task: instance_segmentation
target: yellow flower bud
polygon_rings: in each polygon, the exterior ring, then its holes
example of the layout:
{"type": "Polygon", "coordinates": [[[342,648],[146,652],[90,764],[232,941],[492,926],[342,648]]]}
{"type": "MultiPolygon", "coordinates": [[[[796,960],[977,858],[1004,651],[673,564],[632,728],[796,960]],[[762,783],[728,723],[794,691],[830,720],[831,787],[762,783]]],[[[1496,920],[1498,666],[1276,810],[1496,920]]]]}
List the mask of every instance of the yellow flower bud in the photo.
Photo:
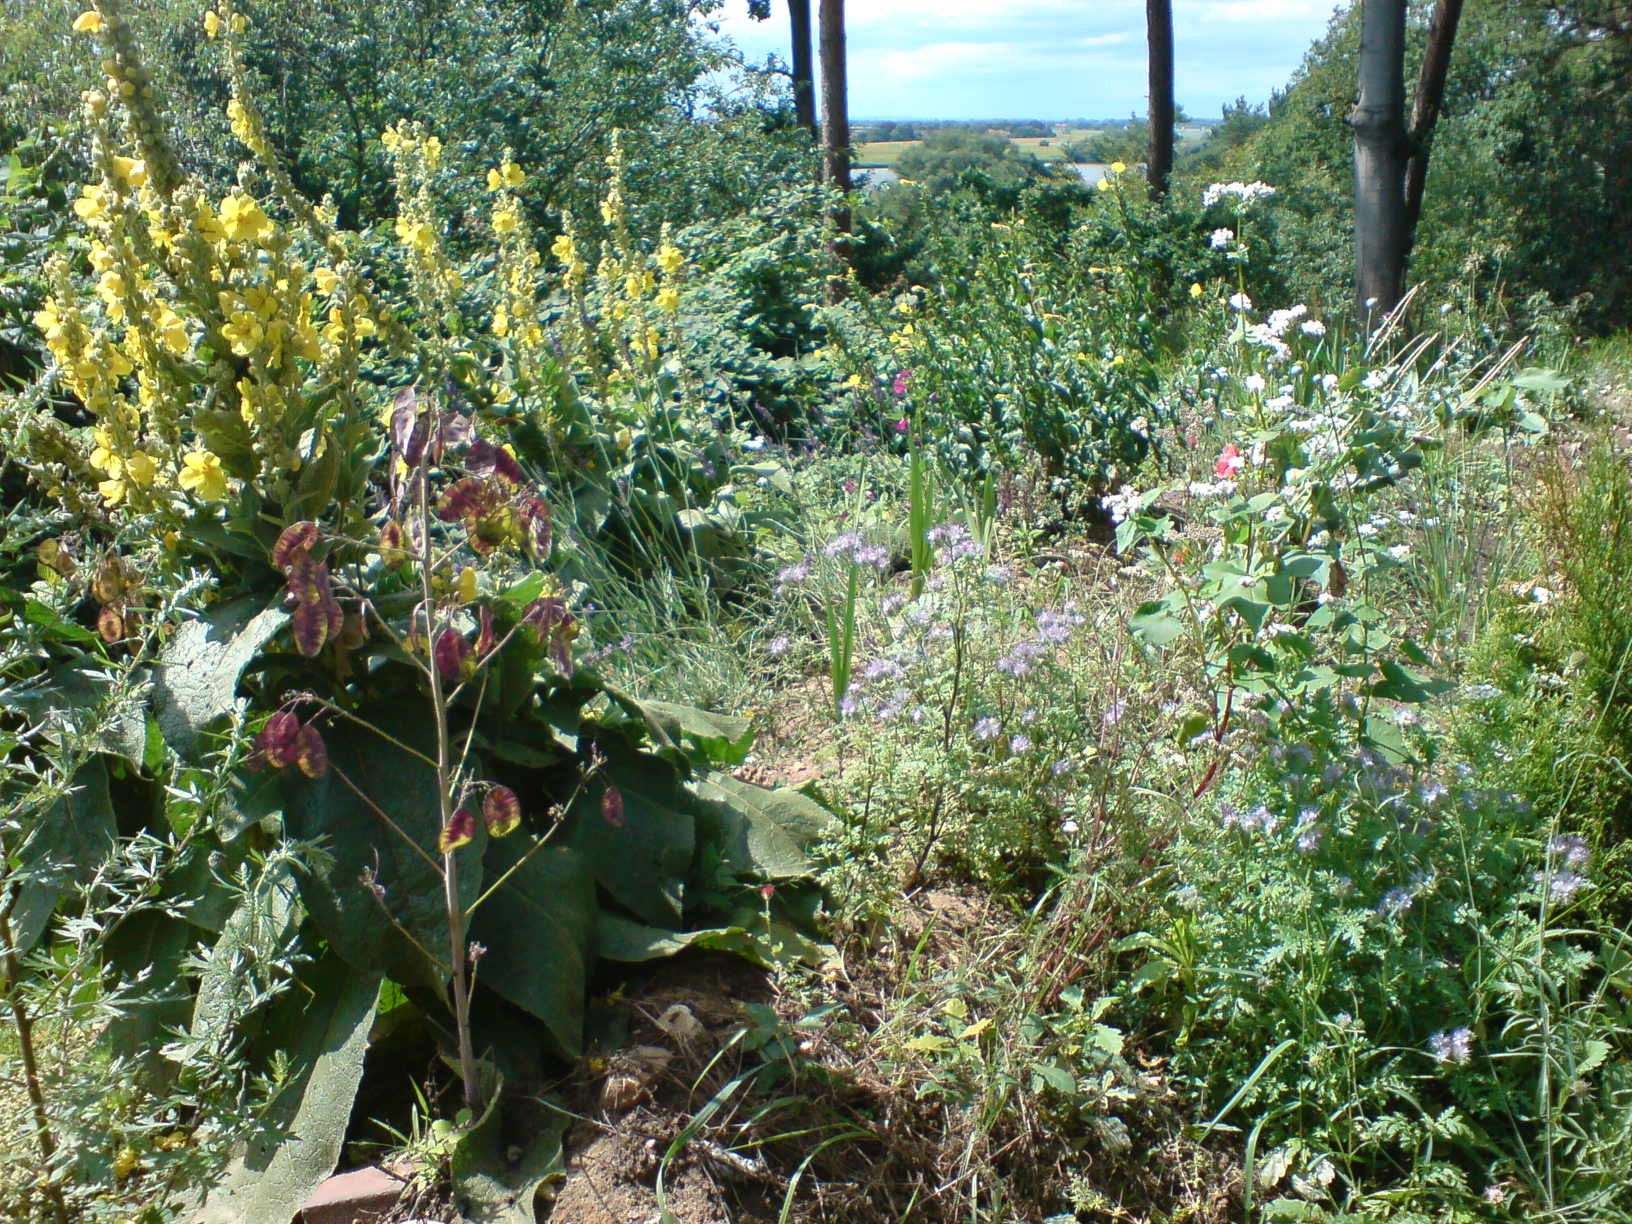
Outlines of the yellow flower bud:
{"type": "Polygon", "coordinates": [[[79,15],[74,21],[72,25],[73,32],[94,34],[102,31],[105,23],[101,14],[94,10],[87,10],[79,15]]]}
{"type": "Polygon", "coordinates": [[[221,29],[221,24],[218,12],[210,10],[203,15],[203,24],[207,37],[211,39],[217,38],[221,29]]]}
{"type": "Polygon", "coordinates": [[[460,572],[457,582],[457,594],[460,602],[466,604],[474,602],[477,596],[477,575],[475,569],[467,566],[460,572]]]}

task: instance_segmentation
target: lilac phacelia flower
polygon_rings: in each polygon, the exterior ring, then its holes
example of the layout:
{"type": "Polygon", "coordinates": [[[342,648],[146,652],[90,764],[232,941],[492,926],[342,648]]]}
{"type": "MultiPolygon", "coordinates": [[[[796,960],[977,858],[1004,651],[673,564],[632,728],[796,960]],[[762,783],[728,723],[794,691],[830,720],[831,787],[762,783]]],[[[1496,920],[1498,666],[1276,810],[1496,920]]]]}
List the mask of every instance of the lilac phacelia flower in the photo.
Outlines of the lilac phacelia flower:
{"type": "Polygon", "coordinates": [[[1463,1026],[1434,1033],[1429,1037],[1429,1048],[1436,1062],[1463,1065],[1470,1061],[1472,1053],[1472,1032],[1468,1027],[1463,1026]]]}

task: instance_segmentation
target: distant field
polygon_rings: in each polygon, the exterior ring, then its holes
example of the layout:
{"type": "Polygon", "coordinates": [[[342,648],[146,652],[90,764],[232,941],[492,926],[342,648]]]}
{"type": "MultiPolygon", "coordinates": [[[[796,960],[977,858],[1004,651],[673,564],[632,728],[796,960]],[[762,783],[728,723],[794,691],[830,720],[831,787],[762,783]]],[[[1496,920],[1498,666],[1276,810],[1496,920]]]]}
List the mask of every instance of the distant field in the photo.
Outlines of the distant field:
{"type": "MultiPolygon", "coordinates": [[[[1064,157],[1062,145],[1097,134],[1100,129],[1076,129],[1051,137],[1012,138],[1011,142],[1021,149],[1047,161],[1059,160],[1064,157]]],[[[864,142],[856,146],[858,165],[892,167],[903,152],[922,143],[921,141],[889,141],[885,142],[864,142]]]]}

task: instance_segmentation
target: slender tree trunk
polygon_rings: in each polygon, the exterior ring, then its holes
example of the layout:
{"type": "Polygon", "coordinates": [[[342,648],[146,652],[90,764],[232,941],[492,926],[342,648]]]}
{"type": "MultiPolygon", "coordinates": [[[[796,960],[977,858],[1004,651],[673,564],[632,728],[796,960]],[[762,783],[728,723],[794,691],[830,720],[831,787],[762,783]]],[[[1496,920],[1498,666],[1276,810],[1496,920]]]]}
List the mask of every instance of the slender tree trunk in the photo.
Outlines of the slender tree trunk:
{"type": "MultiPolygon", "coordinates": [[[[849,154],[850,138],[847,97],[846,49],[843,0],[819,0],[819,21],[822,95],[822,139],[824,180],[828,187],[847,196],[851,189],[849,154]]],[[[829,297],[835,301],[843,296],[844,281],[839,272],[848,255],[848,237],[851,221],[849,208],[840,202],[828,215],[834,231],[831,249],[836,266],[835,274],[829,277],[829,297]]]]}
{"type": "Polygon", "coordinates": [[[817,129],[810,0],[787,0],[791,23],[791,65],[796,121],[815,137],[817,129]]]}
{"type": "Polygon", "coordinates": [[[1403,295],[1406,248],[1405,177],[1410,148],[1404,120],[1404,43],[1406,0],[1363,0],[1358,97],[1349,119],[1355,135],[1355,245],[1357,310],[1363,326],[1373,325],[1376,318],[1396,306],[1403,295]]]}
{"type": "Polygon", "coordinates": [[[1173,29],[1171,0],[1146,0],[1149,86],[1148,115],[1150,130],[1150,142],[1147,163],[1147,178],[1150,197],[1158,200],[1167,194],[1174,156],[1174,126],[1175,122],[1173,29]]]}
{"type": "Polygon", "coordinates": [[[1405,181],[1405,251],[1408,256],[1414,244],[1416,228],[1420,217],[1432,139],[1442,103],[1451,55],[1463,6],[1463,0],[1436,0],[1413,106],[1410,131],[1411,154],[1405,181]]]}

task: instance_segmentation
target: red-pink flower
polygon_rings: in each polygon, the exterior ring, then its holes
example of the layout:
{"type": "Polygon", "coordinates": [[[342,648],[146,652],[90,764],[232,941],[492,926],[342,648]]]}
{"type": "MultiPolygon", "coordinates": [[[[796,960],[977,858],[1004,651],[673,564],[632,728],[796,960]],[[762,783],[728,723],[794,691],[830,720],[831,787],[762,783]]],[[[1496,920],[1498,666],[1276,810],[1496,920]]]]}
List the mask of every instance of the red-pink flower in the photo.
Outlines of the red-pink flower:
{"type": "Polygon", "coordinates": [[[1231,443],[1225,446],[1215,465],[1215,474],[1221,479],[1229,479],[1235,477],[1245,465],[1245,458],[1237,445],[1231,443]]]}

